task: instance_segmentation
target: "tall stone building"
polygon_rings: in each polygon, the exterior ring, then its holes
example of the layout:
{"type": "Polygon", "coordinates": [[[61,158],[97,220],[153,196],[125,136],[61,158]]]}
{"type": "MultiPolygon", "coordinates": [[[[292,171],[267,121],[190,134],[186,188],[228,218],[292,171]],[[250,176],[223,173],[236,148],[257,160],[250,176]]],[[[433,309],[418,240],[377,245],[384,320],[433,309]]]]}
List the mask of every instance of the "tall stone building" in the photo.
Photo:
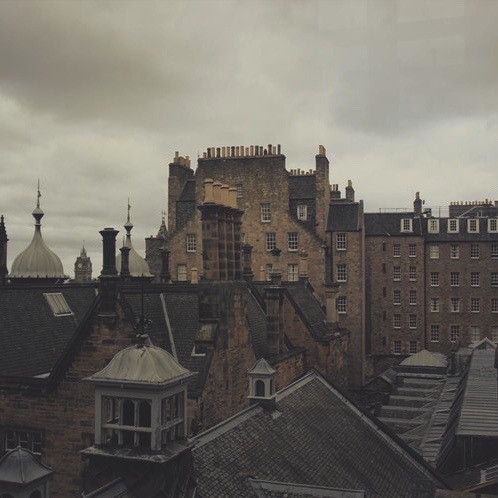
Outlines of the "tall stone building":
{"type": "Polygon", "coordinates": [[[76,282],[88,282],[92,280],[92,263],[90,257],[88,257],[86,250],[84,246],[82,246],[80,253],[75,262],[74,273],[76,282]]]}

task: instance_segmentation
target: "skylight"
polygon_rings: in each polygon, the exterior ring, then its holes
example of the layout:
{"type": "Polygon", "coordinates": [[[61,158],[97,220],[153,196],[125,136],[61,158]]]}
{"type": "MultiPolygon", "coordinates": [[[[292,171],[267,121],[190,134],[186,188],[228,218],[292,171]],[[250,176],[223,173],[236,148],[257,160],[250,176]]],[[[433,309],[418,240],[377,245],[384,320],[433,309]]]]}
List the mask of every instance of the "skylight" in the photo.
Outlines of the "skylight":
{"type": "Polygon", "coordinates": [[[72,315],[73,313],[70,308],[62,293],[43,293],[55,317],[56,316],[65,316],[72,315]]]}

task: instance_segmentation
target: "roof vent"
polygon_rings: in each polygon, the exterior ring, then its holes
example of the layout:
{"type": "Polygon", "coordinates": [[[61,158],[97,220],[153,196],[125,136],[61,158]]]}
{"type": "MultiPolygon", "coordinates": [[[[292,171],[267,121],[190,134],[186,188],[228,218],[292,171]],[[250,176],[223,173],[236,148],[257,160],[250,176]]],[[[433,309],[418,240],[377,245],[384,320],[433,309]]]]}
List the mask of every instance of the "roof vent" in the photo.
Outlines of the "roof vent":
{"type": "Polygon", "coordinates": [[[74,315],[68,304],[65,298],[62,293],[44,293],[44,297],[45,297],[55,317],[56,316],[65,316],[74,315]]]}

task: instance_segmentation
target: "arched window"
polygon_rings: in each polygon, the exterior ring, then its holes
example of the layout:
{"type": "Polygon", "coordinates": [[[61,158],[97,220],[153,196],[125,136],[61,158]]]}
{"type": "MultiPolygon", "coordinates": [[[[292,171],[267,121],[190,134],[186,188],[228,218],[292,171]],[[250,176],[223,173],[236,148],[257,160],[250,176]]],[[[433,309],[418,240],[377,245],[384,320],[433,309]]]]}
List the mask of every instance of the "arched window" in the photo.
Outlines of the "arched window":
{"type": "Polygon", "coordinates": [[[265,395],[265,386],[264,381],[260,380],[256,380],[255,385],[255,389],[256,393],[255,393],[257,397],[264,397],[265,395]]]}
{"type": "Polygon", "coordinates": [[[38,490],[33,491],[29,496],[29,498],[42,498],[42,496],[41,491],[37,489],[38,490]]]}

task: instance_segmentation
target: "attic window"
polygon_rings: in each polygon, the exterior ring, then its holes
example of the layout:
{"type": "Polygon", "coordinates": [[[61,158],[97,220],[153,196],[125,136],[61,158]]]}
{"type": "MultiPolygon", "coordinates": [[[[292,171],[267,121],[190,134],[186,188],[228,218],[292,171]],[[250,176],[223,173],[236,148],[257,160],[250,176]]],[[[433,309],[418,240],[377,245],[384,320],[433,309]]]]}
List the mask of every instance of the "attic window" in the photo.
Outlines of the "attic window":
{"type": "Polygon", "coordinates": [[[405,218],[401,219],[401,224],[400,231],[403,232],[407,232],[411,233],[413,230],[412,225],[412,221],[414,221],[410,218],[405,218]]]}
{"type": "Polygon", "coordinates": [[[64,297],[62,293],[43,293],[55,317],[56,316],[64,316],[73,315],[73,313],[64,297]]]}
{"type": "Polygon", "coordinates": [[[207,346],[204,344],[195,343],[191,354],[192,357],[202,357],[206,356],[207,350],[207,346]]]}

